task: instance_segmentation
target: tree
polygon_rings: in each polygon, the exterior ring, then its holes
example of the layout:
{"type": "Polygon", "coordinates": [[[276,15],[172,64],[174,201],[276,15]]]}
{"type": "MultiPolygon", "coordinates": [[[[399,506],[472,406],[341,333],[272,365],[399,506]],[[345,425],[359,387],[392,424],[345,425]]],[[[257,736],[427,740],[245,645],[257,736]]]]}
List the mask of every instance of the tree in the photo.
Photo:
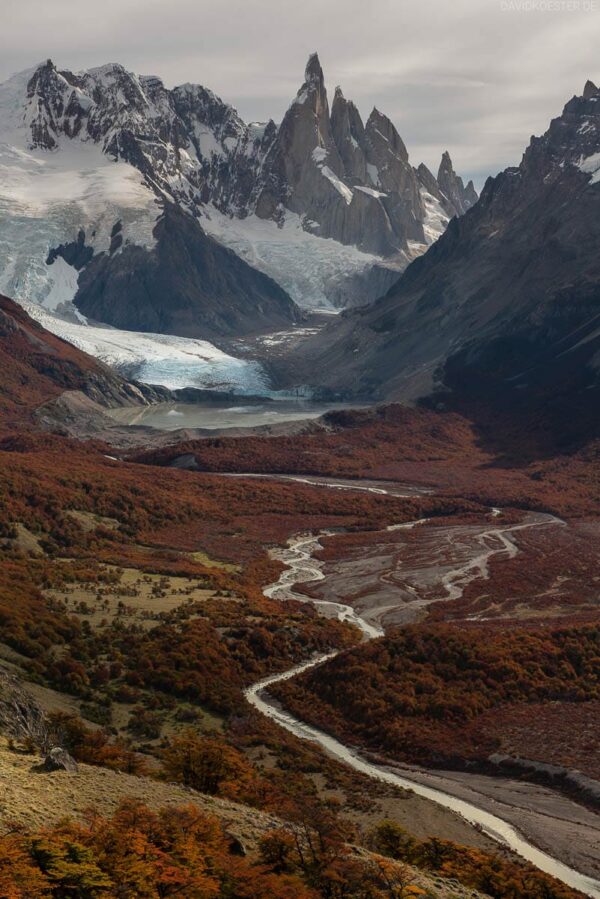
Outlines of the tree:
{"type": "Polygon", "coordinates": [[[48,882],[31,858],[26,838],[17,833],[10,833],[0,837],[0,895],[6,899],[43,899],[50,896],[50,888],[48,882]]]}
{"type": "Polygon", "coordinates": [[[56,895],[72,895],[82,899],[94,898],[112,886],[112,881],[99,866],[93,850],[69,834],[60,832],[32,840],[31,856],[43,874],[47,875],[50,884],[60,884],[60,891],[56,895]]]}
{"type": "Polygon", "coordinates": [[[186,729],[182,735],[174,737],[169,746],[162,754],[164,773],[168,779],[175,780],[202,792],[214,795],[218,793],[226,782],[232,782],[247,779],[251,771],[250,767],[240,753],[220,739],[213,737],[201,736],[191,729],[186,729]]]}

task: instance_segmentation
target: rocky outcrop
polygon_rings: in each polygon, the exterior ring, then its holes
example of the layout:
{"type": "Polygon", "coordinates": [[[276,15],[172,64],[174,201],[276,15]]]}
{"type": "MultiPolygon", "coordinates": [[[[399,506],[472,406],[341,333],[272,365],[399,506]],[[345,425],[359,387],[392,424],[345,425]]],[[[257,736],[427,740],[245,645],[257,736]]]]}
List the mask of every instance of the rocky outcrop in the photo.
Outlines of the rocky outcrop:
{"type": "Polygon", "coordinates": [[[63,771],[69,773],[76,773],[78,770],[78,764],[66,750],[59,747],[55,747],[47,754],[40,768],[44,772],[49,773],[59,771],[63,771]]]}
{"type": "Polygon", "coordinates": [[[260,217],[277,217],[279,207],[285,206],[292,211],[309,217],[340,201],[340,189],[342,193],[341,202],[348,203],[348,195],[344,196],[340,184],[336,184],[344,170],[333,138],[323,74],[317,55],[313,54],[309,59],[305,73],[305,80],[284,117],[271,147],[265,158],[261,185],[257,194],[256,211],[260,217]]]}
{"type": "MultiPolygon", "coordinates": [[[[330,114],[323,73],[317,55],[313,54],[309,59],[304,82],[284,118],[262,167],[263,183],[257,194],[256,213],[262,217],[282,217],[286,208],[301,216],[306,229],[322,237],[332,238],[374,254],[389,256],[408,250],[408,241],[426,245],[428,239],[424,226],[429,215],[421,192],[429,190],[410,164],[407,149],[390,119],[374,107],[364,126],[357,107],[345,98],[340,87],[336,89],[330,114]]],[[[449,216],[459,214],[454,201],[444,197],[449,216]]],[[[434,197],[443,198],[443,190],[432,177],[434,197]]],[[[461,213],[468,206],[466,202],[461,205],[461,213]]]]}
{"type": "Polygon", "coordinates": [[[164,211],[155,228],[156,246],[150,249],[129,245],[117,252],[97,254],[82,271],[74,304],[88,317],[123,329],[195,337],[233,336],[286,327],[302,318],[300,311],[290,298],[272,279],[252,268],[232,252],[204,233],[199,223],[173,203],[165,203],[164,211]]]}
{"type": "Polygon", "coordinates": [[[366,184],[368,179],[367,162],[364,151],[365,145],[365,129],[359,111],[353,102],[346,100],[339,85],[335,90],[331,113],[331,125],[333,137],[348,180],[352,184],[366,184]]]}

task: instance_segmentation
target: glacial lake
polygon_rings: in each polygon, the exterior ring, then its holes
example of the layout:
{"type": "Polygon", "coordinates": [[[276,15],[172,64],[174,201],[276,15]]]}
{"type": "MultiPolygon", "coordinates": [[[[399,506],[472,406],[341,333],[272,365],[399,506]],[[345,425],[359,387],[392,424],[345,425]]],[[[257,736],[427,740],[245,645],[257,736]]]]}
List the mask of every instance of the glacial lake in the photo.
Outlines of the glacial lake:
{"type": "Polygon", "coordinates": [[[306,400],[279,400],[268,402],[236,405],[235,397],[225,404],[160,403],[152,406],[136,407],[129,407],[107,410],[108,414],[119,424],[151,427],[162,430],[191,429],[217,430],[231,428],[246,428],[264,425],[275,425],[285,422],[316,419],[329,411],[338,409],[365,408],[356,404],[332,403],[317,403],[306,400]]]}

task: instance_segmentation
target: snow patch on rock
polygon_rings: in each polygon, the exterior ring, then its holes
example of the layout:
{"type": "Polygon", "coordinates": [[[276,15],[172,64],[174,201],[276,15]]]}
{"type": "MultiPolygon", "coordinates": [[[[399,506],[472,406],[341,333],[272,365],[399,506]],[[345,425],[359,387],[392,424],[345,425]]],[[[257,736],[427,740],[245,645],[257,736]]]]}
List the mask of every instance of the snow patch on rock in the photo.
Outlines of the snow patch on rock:
{"type": "Polygon", "coordinates": [[[590,184],[595,184],[600,182],[600,151],[587,157],[581,158],[577,166],[584,173],[593,175],[590,181],[590,184]]]}
{"type": "Polygon", "coordinates": [[[423,226],[427,245],[433,244],[444,232],[448,224],[449,216],[442,206],[439,200],[426,190],[425,188],[421,187],[420,192],[426,214],[423,226]]]}
{"type": "Polygon", "coordinates": [[[320,167],[322,173],[342,196],[347,204],[351,204],[353,197],[353,191],[342,181],[335,174],[328,166],[324,165],[320,167]]]}

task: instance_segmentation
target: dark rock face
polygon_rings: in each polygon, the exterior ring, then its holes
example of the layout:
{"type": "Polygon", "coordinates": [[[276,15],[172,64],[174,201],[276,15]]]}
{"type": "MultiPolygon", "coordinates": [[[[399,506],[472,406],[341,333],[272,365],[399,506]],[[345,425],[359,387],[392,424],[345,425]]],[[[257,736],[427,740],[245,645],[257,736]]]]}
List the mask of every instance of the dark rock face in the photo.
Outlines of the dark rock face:
{"type": "MultiPolygon", "coordinates": [[[[357,396],[414,399],[442,391],[513,397],[535,394],[554,404],[560,396],[566,419],[577,403],[589,410],[600,398],[600,253],[600,94],[589,81],[583,95],[572,99],[542,137],[533,137],[519,168],[510,168],[487,182],[478,203],[461,218],[453,219],[444,235],[423,256],[413,262],[387,295],[369,307],[347,312],[303,348],[306,359],[301,379],[334,393],[357,396]]],[[[444,160],[444,178],[448,192],[461,199],[452,189],[449,159],[444,160]]],[[[419,177],[425,182],[431,173],[419,170],[419,177]]]]}
{"type": "Polygon", "coordinates": [[[55,248],[51,248],[46,261],[46,265],[52,265],[57,258],[61,257],[70,265],[79,271],[87,265],[92,260],[94,253],[93,248],[86,246],[85,241],[85,232],[80,230],[76,241],[62,244],[55,248]]]}
{"type": "Polygon", "coordinates": [[[333,137],[348,179],[351,184],[358,183],[367,184],[367,162],[364,151],[365,141],[365,129],[359,111],[352,101],[348,101],[343,95],[341,88],[337,86],[335,91],[331,114],[331,125],[333,137]]]}
{"type": "Polygon", "coordinates": [[[285,327],[301,318],[301,313],[284,291],[271,279],[255,270],[203,232],[198,222],[173,203],[167,203],[155,230],[157,246],[152,250],[129,245],[116,254],[99,253],[81,273],[74,303],[87,317],[124,329],[195,337],[246,334],[270,327],[285,327]]]}
{"type": "Polygon", "coordinates": [[[44,772],[64,771],[70,773],[76,773],[78,770],[78,764],[68,752],[61,748],[57,747],[50,750],[41,767],[44,772]]]}

